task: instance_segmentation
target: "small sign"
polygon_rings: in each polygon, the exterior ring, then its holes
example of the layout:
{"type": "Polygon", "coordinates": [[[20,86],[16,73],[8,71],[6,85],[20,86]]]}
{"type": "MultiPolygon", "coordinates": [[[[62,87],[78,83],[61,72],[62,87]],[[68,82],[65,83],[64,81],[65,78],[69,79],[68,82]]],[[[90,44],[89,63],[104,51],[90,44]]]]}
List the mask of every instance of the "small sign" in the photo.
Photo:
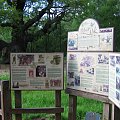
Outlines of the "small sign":
{"type": "Polygon", "coordinates": [[[11,71],[11,88],[14,90],[59,90],[63,89],[63,53],[11,53],[10,57],[11,71]]]}

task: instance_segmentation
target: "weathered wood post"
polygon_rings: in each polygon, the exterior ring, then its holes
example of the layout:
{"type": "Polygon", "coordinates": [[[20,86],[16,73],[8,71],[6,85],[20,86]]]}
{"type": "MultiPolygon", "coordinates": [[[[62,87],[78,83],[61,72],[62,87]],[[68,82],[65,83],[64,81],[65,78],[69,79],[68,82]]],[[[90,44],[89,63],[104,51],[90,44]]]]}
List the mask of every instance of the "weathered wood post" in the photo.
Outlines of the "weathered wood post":
{"type": "MultiPolygon", "coordinates": [[[[22,104],[21,95],[21,91],[19,90],[14,91],[15,93],[15,108],[22,108],[22,104]]],[[[22,120],[22,114],[15,114],[16,120],[22,120]]]]}
{"type": "Polygon", "coordinates": [[[71,95],[69,95],[69,107],[68,120],[76,120],[76,116],[77,102],[77,96],[71,95]]]}
{"type": "Polygon", "coordinates": [[[12,120],[12,114],[11,101],[11,93],[9,85],[9,81],[2,81],[1,84],[1,106],[2,120],[12,120]]]}
{"type": "MultiPolygon", "coordinates": [[[[61,107],[61,90],[56,90],[55,93],[55,107],[61,107]]],[[[56,113],[55,116],[55,120],[61,120],[61,113],[56,113]]]]}

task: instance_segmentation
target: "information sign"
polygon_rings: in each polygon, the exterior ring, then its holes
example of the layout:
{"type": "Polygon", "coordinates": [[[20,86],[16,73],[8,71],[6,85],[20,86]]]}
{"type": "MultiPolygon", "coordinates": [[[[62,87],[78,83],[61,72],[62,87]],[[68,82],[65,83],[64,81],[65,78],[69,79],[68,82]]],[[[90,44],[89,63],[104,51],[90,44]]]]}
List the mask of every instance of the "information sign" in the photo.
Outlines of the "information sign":
{"type": "Polygon", "coordinates": [[[11,53],[10,59],[11,61],[11,88],[15,90],[39,90],[37,89],[44,90],[59,90],[63,89],[63,53],[11,53]]]}
{"type": "Polygon", "coordinates": [[[98,23],[93,19],[86,19],[86,20],[82,22],[80,26],[78,31],[68,32],[68,40],[67,51],[113,51],[113,30],[115,29],[111,28],[104,28],[100,29],[98,23]]]}
{"type": "Polygon", "coordinates": [[[108,95],[109,81],[109,53],[105,52],[68,52],[67,57],[67,87],[70,88],[78,90],[81,90],[94,93],[105,95],[108,95]]]}

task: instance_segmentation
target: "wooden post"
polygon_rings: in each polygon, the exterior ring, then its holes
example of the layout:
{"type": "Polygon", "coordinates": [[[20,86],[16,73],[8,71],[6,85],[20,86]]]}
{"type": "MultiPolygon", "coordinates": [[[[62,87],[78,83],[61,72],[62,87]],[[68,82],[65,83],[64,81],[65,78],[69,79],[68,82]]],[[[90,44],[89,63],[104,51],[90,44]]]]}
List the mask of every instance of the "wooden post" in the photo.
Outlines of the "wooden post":
{"type": "Polygon", "coordinates": [[[103,103],[103,120],[109,120],[109,103],[103,103]]]}
{"type": "Polygon", "coordinates": [[[68,120],[76,120],[76,116],[77,102],[77,97],[73,95],[69,95],[69,107],[68,120]]]}
{"type": "Polygon", "coordinates": [[[111,120],[114,120],[114,104],[112,104],[112,111],[111,115],[112,113],[111,120]]]}
{"type": "MultiPolygon", "coordinates": [[[[1,85],[0,87],[0,111],[1,109],[1,85]]],[[[2,115],[0,115],[0,120],[2,120],[2,115]]]]}
{"type": "Polygon", "coordinates": [[[109,120],[113,120],[112,117],[112,103],[113,102],[109,103],[109,120]]]}
{"type": "MultiPolygon", "coordinates": [[[[22,108],[22,104],[21,95],[21,91],[20,90],[16,90],[15,93],[15,108],[22,108]]],[[[17,120],[22,120],[22,114],[17,114],[15,115],[16,119],[17,120]]]]}
{"type": "Polygon", "coordinates": [[[9,88],[9,81],[2,81],[1,88],[1,104],[2,116],[2,120],[12,120],[12,114],[11,101],[11,92],[9,88]]]}
{"type": "Polygon", "coordinates": [[[114,105],[116,104],[112,104],[112,111],[111,115],[112,113],[111,120],[120,120],[120,109],[116,106],[114,105]]]}
{"type": "MultiPolygon", "coordinates": [[[[61,90],[56,90],[55,93],[55,107],[61,107],[61,90]]],[[[56,113],[55,116],[55,120],[61,120],[61,113],[56,113]]]]}

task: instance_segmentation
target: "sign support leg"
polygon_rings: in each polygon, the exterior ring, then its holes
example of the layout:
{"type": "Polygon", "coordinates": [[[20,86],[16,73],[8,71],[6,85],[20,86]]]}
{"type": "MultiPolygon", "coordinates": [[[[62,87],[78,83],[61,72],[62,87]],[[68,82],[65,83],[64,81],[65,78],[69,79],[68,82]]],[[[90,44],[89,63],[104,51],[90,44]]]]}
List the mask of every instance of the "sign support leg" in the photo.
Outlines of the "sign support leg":
{"type": "MultiPolygon", "coordinates": [[[[56,90],[55,93],[55,106],[57,107],[61,107],[61,90],[56,90]]],[[[55,120],[61,120],[61,113],[56,113],[55,116],[55,120]]]]}
{"type": "Polygon", "coordinates": [[[69,107],[68,120],[76,120],[76,116],[77,102],[77,96],[69,95],[69,107]]]}
{"type": "MultiPolygon", "coordinates": [[[[21,93],[21,91],[20,90],[16,90],[15,93],[15,108],[22,108],[21,93]]],[[[17,120],[22,120],[22,114],[17,114],[15,115],[16,119],[17,120]]]]}

